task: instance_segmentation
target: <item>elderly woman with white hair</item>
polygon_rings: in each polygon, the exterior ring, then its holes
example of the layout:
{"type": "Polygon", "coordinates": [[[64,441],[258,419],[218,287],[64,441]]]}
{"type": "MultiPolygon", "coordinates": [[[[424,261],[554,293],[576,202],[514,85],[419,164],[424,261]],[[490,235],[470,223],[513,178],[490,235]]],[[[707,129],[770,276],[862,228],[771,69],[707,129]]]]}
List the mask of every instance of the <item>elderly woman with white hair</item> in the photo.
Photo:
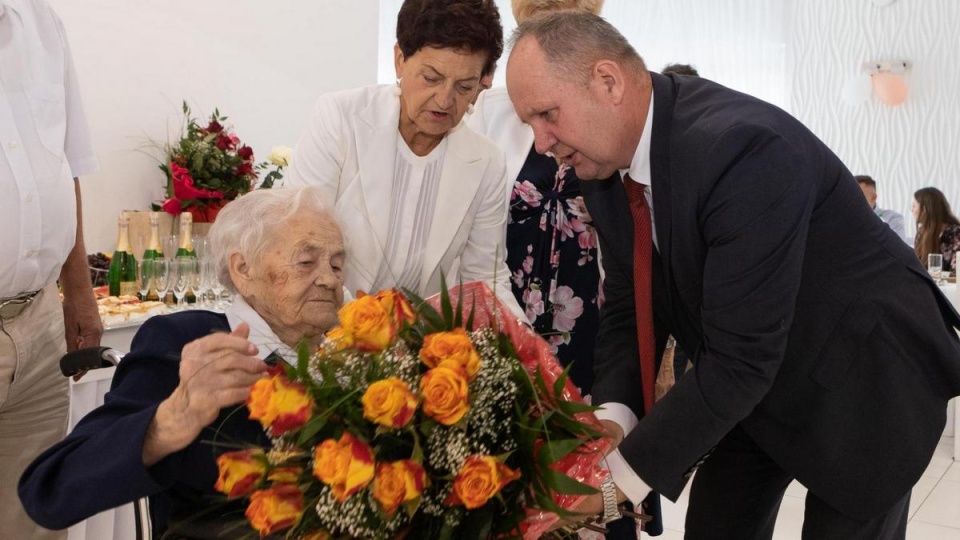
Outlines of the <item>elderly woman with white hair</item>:
{"type": "Polygon", "coordinates": [[[165,538],[215,538],[224,524],[222,516],[241,517],[242,507],[224,507],[197,519],[210,504],[218,474],[216,456],[240,444],[270,445],[260,424],[233,410],[247,398],[250,386],[266,373],[268,355],[295,362],[294,350],[302,340],[315,344],[337,321],[337,312],[342,303],[344,246],[340,228],[324,207],[319,187],[253,191],[226,206],[209,232],[224,283],[235,293],[235,301],[224,314],[198,310],[150,318],[135,336],[131,350],[119,365],[104,404],[85,417],[68,437],[39,456],[22,476],[18,490],[29,515],[44,527],[62,529],[107,509],[150,495],[155,537],[167,531],[165,538]]]}

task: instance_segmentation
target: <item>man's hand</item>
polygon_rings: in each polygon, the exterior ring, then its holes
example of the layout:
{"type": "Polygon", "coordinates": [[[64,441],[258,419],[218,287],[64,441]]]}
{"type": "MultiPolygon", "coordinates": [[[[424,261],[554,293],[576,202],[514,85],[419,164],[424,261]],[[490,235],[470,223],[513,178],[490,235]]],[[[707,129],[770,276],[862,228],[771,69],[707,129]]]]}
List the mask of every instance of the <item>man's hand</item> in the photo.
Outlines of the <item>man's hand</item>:
{"type": "Polygon", "coordinates": [[[607,452],[607,454],[618,448],[624,437],[624,433],[622,427],[612,420],[600,420],[601,423],[604,429],[611,440],[611,445],[607,452]]]}
{"type": "Polygon", "coordinates": [[[171,395],[159,405],[157,412],[149,427],[143,449],[143,462],[150,467],[168,455],[187,447],[206,426],[216,419],[221,409],[243,402],[248,397],[251,385],[266,373],[268,366],[256,356],[258,349],[248,341],[250,326],[242,323],[229,334],[221,333],[209,335],[185,345],[181,355],[180,372],[180,383],[171,395]]]}

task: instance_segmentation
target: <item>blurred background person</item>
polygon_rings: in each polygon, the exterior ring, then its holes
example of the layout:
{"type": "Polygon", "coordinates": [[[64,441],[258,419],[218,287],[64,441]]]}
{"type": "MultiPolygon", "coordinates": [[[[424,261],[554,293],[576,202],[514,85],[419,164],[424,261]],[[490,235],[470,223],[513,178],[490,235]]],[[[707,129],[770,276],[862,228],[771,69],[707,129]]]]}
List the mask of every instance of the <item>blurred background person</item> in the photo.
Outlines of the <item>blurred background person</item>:
{"type": "Polygon", "coordinates": [[[662,67],[661,74],[675,73],[679,75],[699,76],[698,70],[690,64],[672,63],[662,67]]]}
{"type": "Polygon", "coordinates": [[[955,276],[955,253],[960,250],[960,221],[952,212],[950,206],[943,193],[935,187],[924,187],[915,192],[912,213],[916,221],[917,232],[914,244],[914,249],[922,264],[926,267],[929,254],[941,253],[943,257],[942,269],[944,273],[948,272],[955,276]]]}
{"type": "Polygon", "coordinates": [[[503,235],[506,207],[503,191],[505,169],[502,154],[491,142],[459,124],[480,90],[485,75],[492,73],[503,47],[503,30],[494,0],[405,0],[398,14],[394,54],[397,84],[372,86],[324,95],[317,101],[310,124],[298,143],[290,167],[287,185],[315,185],[322,188],[350,243],[345,270],[348,290],[372,292],[389,288],[406,288],[424,296],[439,292],[442,273],[450,284],[484,279],[519,317],[523,312],[509,293],[509,275],[504,260],[505,249],[503,235]]]}
{"type": "Polygon", "coordinates": [[[99,345],[102,327],[93,293],[83,239],[79,176],[95,172],[97,166],[67,38],[61,21],[44,0],[0,1],[0,141],[4,141],[0,157],[0,377],[0,536],[6,539],[47,540],[66,538],[66,532],[44,531],[27,516],[16,493],[16,483],[27,464],[45,448],[62,438],[68,426],[69,386],[59,369],[59,360],[68,350],[99,345]],[[64,294],[62,304],[58,295],[57,278],[64,294]]]}
{"type": "Polygon", "coordinates": [[[897,235],[906,240],[904,219],[902,215],[893,210],[879,208],[876,203],[878,197],[875,180],[871,176],[865,175],[856,175],[855,177],[868,203],[876,215],[890,227],[897,235]]]}
{"type": "MultiPolygon", "coordinates": [[[[536,153],[533,130],[517,117],[505,88],[495,88],[482,92],[476,104],[476,110],[467,121],[468,126],[490,137],[505,153],[507,175],[503,187],[503,197],[510,202],[506,230],[507,264],[513,294],[533,328],[551,344],[552,351],[564,366],[570,366],[570,378],[585,396],[591,393],[594,376],[593,359],[601,302],[601,276],[596,234],[581,195],[580,181],[571,167],[552,156],[536,153]]],[[[512,0],[511,5],[514,17],[518,24],[542,14],[565,10],[587,11],[599,16],[604,0],[512,0]]],[[[638,534],[633,520],[625,518],[608,525],[607,539],[634,539],[638,534]]],[[[654,494],[644,504],[644,512],[655,516],[655,521],[646,525],[647,533],[660,534],[662,528],[658,495],[654,494]]]]}
{"type": "Polygon", "coordinates": [[[154,538],[237,538],[254,534],[250,528],[240,527],[245,505],[241,502],[223,504],[214,488],[218,478],[217,455],[244,446],[270,447],[270,440],[259,423],[237,409],[248,397],[251,385],[266,372],[268,355],[295,364],[297,347],[301,340],[316,344],[337,321],[342,298],[344,248],[341,231],[324,204],[322,190],[314,187],[255,190],[225,205],[208,233],[220,278],[235,298],[224,314],[196,309],[148,319],[134,337],[131,350],[119,365],[103,405],[86,415],[68,437],[39,456],[20,479],[19,492],[26,510],[39,523],[51,528],[65,528],[100,512],[149,496],[154,538]]]}

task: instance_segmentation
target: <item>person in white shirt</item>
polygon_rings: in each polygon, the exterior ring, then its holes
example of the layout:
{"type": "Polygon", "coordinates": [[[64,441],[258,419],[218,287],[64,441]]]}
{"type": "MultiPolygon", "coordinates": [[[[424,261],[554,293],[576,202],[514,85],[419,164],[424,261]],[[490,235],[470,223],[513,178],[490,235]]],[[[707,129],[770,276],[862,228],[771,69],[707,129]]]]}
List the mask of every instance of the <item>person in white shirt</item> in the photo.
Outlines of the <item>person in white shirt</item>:
{"type": "Polygon", "coordinates": [[[492,0],[406,0],[399,10],[394,50],[397,84],[371,86],[322,95],[317,102],[309,125],[297,144],[285,181],[287,185],[314,185],[322,187],[344,231],[349,246],[346,271],[348,290],[372,293],[382,289],[405,288],[425,297],[439,292],[442,275],[449,285],[483,279],[516,315],[524,315],[511,293],[504,246],[504,226],[506,217],[505,168],[502,152],[490,141],[462,125],[461,121],[480,89],[483,76],[491,73],[502,51],[502,29],[496,5],[492,0]]]}
{"type": "Polygon", "coordinates": [[[92,291],[82,234],[78,177],[95,171],[96,165],[66,35],[60,20],[44,0],[0,0],[0,209],[0,431],[0,527],[4,537],[30,540],[65,538],[67,533],[42,530],[25,513],[16,492],[17,480],[28,463],[46,447],[64,437],[68,416],[68,382],[59,371],[59,358],[69,350],[99,345],[102,328],[92,291]],[[63,302],[58,298],[57,278],[63,291],[63,302]]]}
{"type": "Polygon", "coordinates": [[[906,241],[905,225],[904,218],[901,214],[893,210],[879,208],[876,203],[878,196],[875,179],[867,175],[857,175],[855,177],[868,203],[876,215],[894,231],[898,236],[906,241]]]}

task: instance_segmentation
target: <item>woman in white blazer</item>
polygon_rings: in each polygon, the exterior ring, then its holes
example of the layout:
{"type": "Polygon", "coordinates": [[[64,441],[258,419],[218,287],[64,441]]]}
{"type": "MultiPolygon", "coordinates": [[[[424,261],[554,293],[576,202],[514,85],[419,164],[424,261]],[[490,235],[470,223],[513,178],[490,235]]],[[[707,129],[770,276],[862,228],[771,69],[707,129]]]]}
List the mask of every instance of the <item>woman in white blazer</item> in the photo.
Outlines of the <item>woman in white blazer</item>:
{"type": "Polygon", "coordinates": [[[369,291],[401,286],[427,296],[438,292],[442,273],[450,284],[484,279],[519,316],[522,312],[510,293],[504,243],[506,204],[501,186],[506,182],[502,153],[491,141],[462,125],[461,120],[479,90],[481,76],[491,73],[502,51],[502,26],[493,0],[405,0],[398,15],[397,42],[394,48],[397,84],[366,87],[323,95],[315,106],[310,124],[294,151],[287,182],[311,184],[324,188],[343,229],[348,251],[345,272],[347,289],[369,291]]]}

